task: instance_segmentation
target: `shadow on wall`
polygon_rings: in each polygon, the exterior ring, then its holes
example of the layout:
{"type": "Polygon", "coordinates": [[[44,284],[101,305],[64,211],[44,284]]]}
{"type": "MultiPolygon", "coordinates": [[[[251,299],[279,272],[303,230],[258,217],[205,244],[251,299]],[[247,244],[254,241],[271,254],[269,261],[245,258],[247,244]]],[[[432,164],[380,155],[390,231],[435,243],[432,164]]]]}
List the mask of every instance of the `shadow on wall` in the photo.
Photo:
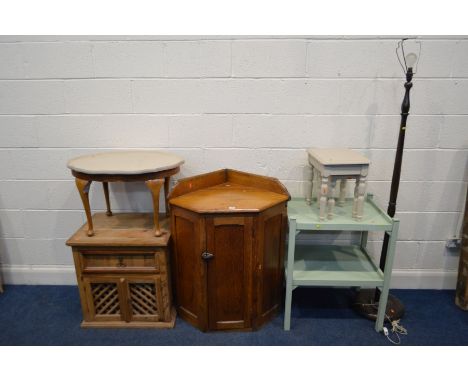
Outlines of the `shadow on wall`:
{"type": "MultiPolygon", "coordinates": [[[[456,221],[456,225],[450,228],[447,239],[451,237],[461,238],[463,221],[464,215],[467,190],[468,172],[468,152],[466,152],[464,159],[464,166],[461,189],[457,196],[456,205],[460,207],[456,221]]],[[[444,256],[446,255],[443,262],[443,268],[447,269],[458,269],[458,264],[461,248],[446,248],[444,256]]],[[[442,195],[454,195],[448,188],[453,187],[450,182],[446,182],[442,195]],[[448,189],[448,193],[444,191],[448,189]]],[[[447,170],[452,167],[452,162],[447,166],[447,170]]],[[[454,167],[458,167],[456,163],[453,163],[454,167]]]]}
{"type": "MultiPolygon", "coordinates": [[[[124,183],[120,182],[110,183],[110,192],[115,195],[113,199],[111,196],[111,202],[116,201],[115,210],[122,210],[132,212],[145,212],[150,213],[153,211],[151,194],[144,182],[130,182],[124,183]]],[[[162,189],[160,195],[160,209],[164,208],[164,200],[161,196],[164,193],[162,189]]]]}
{"type": "MultiPolygon", "coordinates": [[[[432,168],[439,169],[435,171],[441,172],[441,168],[446,173],[445,180],[443,178],[438,178],[439,182],[430,182],[427,188],[422,195],[414,195],[414,197],[427,198],[426,210],[435,211],[428,215],[433,217],[429,218],[425,222],[421,222],[422,228],[428,232],[432,230],[436,237],[427,237],[428,241],[434,240],[434,243],[429,243],[421,246],[418,263],[420,268],[424,270],[432,270],[451,271],[449,272],[442,272],[443,278],[440,285],[454,287],[453,282],[453,274],[458,268],[460,248],[447,248],[444,241],[451,238],[460,238],[467,190],[468,170],[468,151],[461,156],[457,156],[451,161],[444,161],[440,160],[431,162],[432,168]],[[429,207],[432,202],[434,206],[441,206],[437,211],[429,207]],[[441,195],[436,199],[434,195],[441,195]],[[456,172],[452,170],[457,168],[456,172]]],[[[427,160],[434,159],[428,156],[427,160]]],[[[421,162],[421,168],[425,164],[421,162]]]]}
{"type": "MultiPolygon", "coordinates": [[[[367,147],[364,149],[368,150],[372,148],[372,146],[374,139],[374,134],[375,120],[376,114],[378,109],[377,104],[373,103],[374,104],[370,104],[366,111],[368,123],[367,130],[368,135],[367,136],[367,147]]],[[[374,97],[376,97],[375,90],[374,92],[374,97]]],[[[397,144],[397,142],[396,141],[395,144],[395,148],[397,144]]]]}
{"type": "MultiPolygon", "coordinates": [[[[111,208],[113,212],[153,212],[151,193],[143,181],[141,182],[109,182],[109,192],[111,208]]],[[[92,213],[105,211],[106,209],[103,186],[101,182],[92,182],[89,193],[90,205],[92,213]]],[[[85,216],[83,206],[78,192],[74,186],[70,191],[62,208],[67,209],[67,206],[72,206],[83,213],[83,217],[85,216]]],[[[163,192],[161,189],[160,198],[160,208],[164,210],[164,203],[163,192]]]]}

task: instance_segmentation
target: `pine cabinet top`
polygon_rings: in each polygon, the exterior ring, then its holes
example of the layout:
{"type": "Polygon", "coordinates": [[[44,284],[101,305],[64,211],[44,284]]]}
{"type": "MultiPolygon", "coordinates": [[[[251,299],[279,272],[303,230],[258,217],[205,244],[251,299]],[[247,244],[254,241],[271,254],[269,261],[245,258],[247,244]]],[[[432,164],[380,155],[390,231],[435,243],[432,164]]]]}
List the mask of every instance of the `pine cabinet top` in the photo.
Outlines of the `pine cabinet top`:
{"type": "Polygon", "coordinates": [[[164,233],[159,237],[154,236],[153,223],[153,214],[149,213],[116,213],[111,216],[107,216],[106,213],[95,213],[93,217],[95,232],[94,236],[87,236],[87,224],[85,224],[72,235],[66,243],[68,246],[92,246],[101,247],[106,246],[110,247],[115,246],[166,247],[170,238],[169,221],[164,217],[160,215],[160,223],[164,233]]]}

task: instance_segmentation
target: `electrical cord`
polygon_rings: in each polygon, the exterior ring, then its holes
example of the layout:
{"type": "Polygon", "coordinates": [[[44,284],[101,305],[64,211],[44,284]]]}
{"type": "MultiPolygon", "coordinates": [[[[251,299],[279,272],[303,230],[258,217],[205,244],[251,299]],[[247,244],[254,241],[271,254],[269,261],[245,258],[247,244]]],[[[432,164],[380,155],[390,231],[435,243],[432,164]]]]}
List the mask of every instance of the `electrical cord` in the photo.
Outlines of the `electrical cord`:
{"type": "Polygon", "coordinates": [[[392,321],[390,319],[387,314],[386,316],[387,320],[391,323],[392,327],[391,332],[392,330],[392,332],[396,338],[394,341],[391,337],[390,339],[390,334],[387,327],[383,326],[383,332],[387,339],[392,343],[396,345],[397,345],[401,344],[401,340],[400,335],[406,335],[408,334],[407,329],[403,327],[400,323],[400,319],[392,321]]]}
{"type": "MultiPolygon", "coordinates": [[[[401,344],[401,339],[400,335],[407,335],[408,333],[407,329],[403,327],[400,323],[400,319],[392,321],[390,317],[385,313],[385,319],[391,324],[392,328],[390,333],[388,328],[384,326],[383,329],[383,333],[390,342],[396,345],[401,344]],[[396,339],[395,341],[390,337],[392,333],[396,339]]],[[[378,305],[374,303],[367,304],[359,304],[365,306],[371,307],[371,308],[375,309],[375,313],[377,317],[378,305]]]]}

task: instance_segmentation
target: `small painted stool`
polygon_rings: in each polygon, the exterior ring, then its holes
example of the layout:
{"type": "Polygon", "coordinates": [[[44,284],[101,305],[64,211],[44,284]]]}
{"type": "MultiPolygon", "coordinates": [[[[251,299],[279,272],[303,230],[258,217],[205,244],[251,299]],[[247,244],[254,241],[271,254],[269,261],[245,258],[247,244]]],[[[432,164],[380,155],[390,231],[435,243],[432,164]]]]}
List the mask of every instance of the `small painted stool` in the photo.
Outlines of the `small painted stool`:
{"type": "Polygon", "coordinates": [[[67,163],[67,167],[71,169],[86,213],[88,228],[87,235],[93,237],[94,233],[89,200],[89,189],[92,181],[98,181],[103,183],[108,216],[112,215],[110,206],[108,182],[123,182],[144,181],[152,194],[154,222],[154,236],[161,236],[162,232],[159,223],[159,194],[163,183],[166,206],[166,214],[168,214],[168,207],[167,196],[169,191],[170,177],[180,171],[180,165],[184,163],[183,159],[176,155],[158,151],[135,150],[137,151],[118,151],[82,156],[72,159],[67,163]]]}
{"type": "Polygon", "coordinates": [[[310,206],[316,194],[320,209],[320,220],[332,219],[335,205],[335,200],[333,196],[337,180],[340,182],[340,191],[338,201],[338,206],[343,206],[345,202],[346,190],[346,183],[347,179],[356,179],[356,184],[354,192],[354,200],[352,212],[352,217],[357,220],[361,220],[363,216],[364,199],[366,188],[366,180],[370,163],[369,159],[357,152],[349,149],[318,149],[312,148],[308,150],[309,163],[312,167],[312,181],[310,195],[306,200],[310,206]],[[318,190],[319,180],[320,178],[320,189],[318,190]]]}

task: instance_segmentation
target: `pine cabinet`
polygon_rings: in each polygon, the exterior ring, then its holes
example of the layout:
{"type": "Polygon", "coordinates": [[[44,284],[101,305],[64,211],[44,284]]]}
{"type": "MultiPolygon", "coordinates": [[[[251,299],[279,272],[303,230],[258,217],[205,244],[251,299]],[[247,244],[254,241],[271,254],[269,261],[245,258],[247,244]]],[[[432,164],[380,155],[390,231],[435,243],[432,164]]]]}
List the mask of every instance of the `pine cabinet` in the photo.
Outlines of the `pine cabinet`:
{"type": "MultiPolygon", "coordinates": [[[[86,226],[81,227],[66,243],[72,247],[83,315],[82,327],[154,327],[169,328],[175,325],[175,312],[172,307],[170,281],[168,245],[170,235],[168,230],[160,237],[155,237],[152,232],[152,216],[148,214],[116,214],[109,216],[99,212],[92,217],[95,222],[95,236],[87,236],[86,226]]],[[[163,223],[167,227],[167,220],[163,223]]]]}
{"type": "Polygon", "coordinates": [[[229,170],[222,170],[182,180],[174,188],[169,197],[173,243],[173,273],[175,280],[176,306],[179,315],[193,325],[204,331],[219,330],[248,330],[255,329],[275,315],[280,308],[282,297],[285,224],[287,219],[286,205],[290,195],[277,179],[229,170]]]}

